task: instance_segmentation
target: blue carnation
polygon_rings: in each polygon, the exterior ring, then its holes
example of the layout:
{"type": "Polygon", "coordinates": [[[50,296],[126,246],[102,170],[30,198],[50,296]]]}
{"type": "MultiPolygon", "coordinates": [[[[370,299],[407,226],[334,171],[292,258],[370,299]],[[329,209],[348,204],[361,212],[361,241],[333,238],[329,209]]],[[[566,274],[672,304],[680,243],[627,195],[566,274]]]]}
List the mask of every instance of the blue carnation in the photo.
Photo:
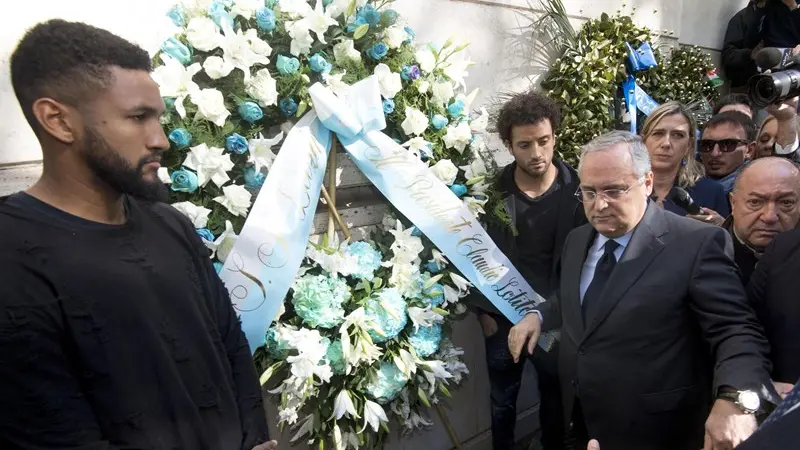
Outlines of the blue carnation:
{"type": "Polygon", "coordinates": [[[389,26],[393,25],[397,22],[398,18],[398,13],[394,10],[390,9],[386,9],[382,14],[382,20],[385,25],[389,26]]]}
{"type": "Polygon", "coordinates": [[[273,31],[276,27],[276,18],[273,10],[269,8],[264,7],[257,10],[256,15],[257,27],[263,31],[269,32],[273,31]]]}
{"type": "Polygon", "coordinates": [[[230,14],[225,8],[225,4],[216,0],[209,8],[208,12],[209,16],[213,19],[217,26],[223,29],[229,26],[232,30],[234,26],[233,18],[230,14]]]}
{"type": "Polygon", "coordinates": [[[398,290],[394,288],[388,288],[375,293],[365,304],[365,308],[366,316],[373,322],[380,333],[373,330],[368,331],[371,337],[375,343],[382,343],[395,338],[405,328],[408,319],[406,310],[407,306],[405,301],[398,290]]]}
{"type": "Polygon", "coordinates": [[[274,327],[270,327],[265,334],[265,351],[272,357],[278,359],[283,359],[288,354],[289,348],[289,343],[285,340],[280,338],[279,334],[274,327]]]}
{"type": "Polygon", "coordinates": [[[416,34],[413,29],[405,25],[404,30],[408,36],[408,39],[403,43],[407,44],[411,43],[415,38],[416,34]]]}
{"type": "Polygon", "coordinates": [[[293,57],[286,57],[282,55],[278,55],[276,63],[276,67],[281,75],[291,75],[297,72],[300,66],[300,63],[298,59],[293,57]]]}
{"type": "Polygon", "coordinates": [[[198,235],[204,240],[207,241],[212,242],[216,239],[214,235],[209,229],[205,228],[201,228],[195,230],[198,235]]]}
{"type": "Polygon", "coordinates": [[[239,155],[246,153],[249,147],[247,139],[242,136],[238,134],[234,133],[226,138],[226,149],[232,153],[241,154],[239,155]]]}
{"type": "Polygon", "coordinates": [[[459,116],[463,114],[464,108],[465,106],[463,100],[457,100],[449,105],[447,109],[449,115],[454,118],[459,116]]]}
{"type": "Polygon", "coordinates": [[[379,24],[381,20],[381,13],[376,10],[372,5],[367,4],[358,11],[357,16],[358,18],[362,18],[364,22],[369,24],[371,26],[375,26],[379,24]]]}
{"type": "Polygon", "coordinates": [[[408,381],[404,374],[392,363],[386,361],[382,361],[379,369],[366,387],[366,393],[379,404],[387,404],[399,396],[408,381]]]}
{"type": "Polygon", "coordinates": [[[384,57],[388,52],[388,46],[382,42],[378,42],[371,47],[367,52],[368,56],[377,61],[384,57]]]}
{"type": "Polygon", "coordinates": [[[421,77],[421,73],[420,68],[416,65],[404,65],[401,70],[401,78],[407,81],[414,81],[421,77]]]}
{"type": "Polygon", "coordinates": [[[332,66],[321,54],[317,53],[310,58],[309,63],[310,67],[314,72],[321,73],[326,73],[331,72],[332,66]]]}
{"type": "Polygon", "coordinates": [[[357,270],[351,274],[357,278],[372,281],[375,273],[381,266],[383,258],[381,252],[375,249],[369,242],[359,241],[348,246],[344,254],[355,256],[357,260],[357,270]]]}
{"type": "Polygon", "coordinates": [[[191,52],[189,48],[173,36],[162,43],[161,48],[162,51],[178,61],[182,64],[185,65],[191,61],[191,52]]]}
{"type": "Polygon", "coordinates": [[[334,278],[324,275],[306,275],[294,281],[292,300],[291,300],[297,314],[305,323],[314,328],[332,328],[338,326],[344,321],[345,310],[343,305],[351,296],[350,289],[343,278],[334,278]]]}
{"type": "Polygon", "coordinates": [[[438,350],[442,335],[442,328],[440,324],[434,324],[429,327],[420,327],[409,335],[409,342],[419,357],[426,358],[432,355],[438,350]]]}
{"type": "Polygon", "coordinates": [[[176,128],[170,132],[168,137],[170,141],[180,148],[188,146],[191,142],[193,137],[189,131],[183,128],[176,128]]]}
{"type": "Polygon", "coordinates": [[[214,268],[217,274],[219,274],[223,268],[223,263],[217,261],[213,263],[214,268]]]}
{"type": "Polygon", "coordinates": [[[244,175],[245,187],[249,189],[254,191],[258,191],[263,185],[265,181],[265,174],[260,171],[256,172],[255,168],[252,166],[248,166],[244,171],[244,175]]]}
{"type": "Polygon", "coordinates": [[[194,172],[181,168],[171,174],[171,184],[170,189],[175,192],[194,193],[198,188],[198,177],[194,172]]]}
{"type": "Polygon", "coordinates": [[[263,117],[263,112],[260,106],[254,102],[247,101],[240,104],[238,108],[238,112],[242,119],[252,124],[262,119],[263,117]]]}
{"type": "Polygon", "coordinates": [[[468,190],[466,186],[462,184],[453,184],[450,188],[450,189],[456,196],[460,198],[464,196],[467,192],[468,190]]]}
{"type": "Polygon", "coordinates": [[[391,99],[384,99],[383,102],[383,110],[385,114],[390,114],[394,112],[395,106],[395,102],[391,99]]]}
{"type": "Polygon", "coordinates": [[[293,115],[298,111],[298,106],[294,99],[290,98],[285,98],[280,101],[279,106],[282,114],[288,117],[293,115]]]}
{"type": "Polygon", "coordinates": [[[435,129],[440,130],[447,126],[449,122],[447,118],[446,117],[439,114],[436,114],[432,117],[431,122],[435,129]]]}
{"type": "MultiPolygon", "coordinates": [[[[423,291],[424,297],[428,299],[430,304],[434,307],[438,307],[444,303],[444,286],[438,283],[437,282],[423,291]]],[[[438,268],[438,265],[435,266],[438,268]]]]}
{"type": "Polygon", "coordinates": [[[175,5],[168,13],[168,17],[172,20],[173,24],[179,27],[186,27],[186,19],[182,9],[179,5],[175,5]]]}

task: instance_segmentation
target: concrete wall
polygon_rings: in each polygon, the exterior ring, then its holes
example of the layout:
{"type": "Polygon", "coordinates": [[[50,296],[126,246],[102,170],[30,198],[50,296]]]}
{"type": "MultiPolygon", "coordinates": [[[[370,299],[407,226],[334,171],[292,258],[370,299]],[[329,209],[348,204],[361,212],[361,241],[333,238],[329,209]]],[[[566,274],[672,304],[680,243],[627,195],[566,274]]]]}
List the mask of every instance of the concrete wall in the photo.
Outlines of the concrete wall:
{"type": "MultiPolygon", "coordinates": [[[[544,70],[533,62],[536,51],[529,28],[534,12],[525,0],[397,0],[395,6],[417,32],[419,41],[444,41],[451,35],[458,35],[471,42],[471,57],[476,63],[467,79],[468,86],[481,88],[479,102],[490,102],[498,93],[527,89],[544,70]]],[[[661,38],[664,45],[688,44],[702,46],[718,61],[723,34],[729,17],[746,4],[746,0],[563,0],[577,28],[588,17],[597,17],[603,12],[612,14],[618,10],[628,13],[636,6],[635,21],[656,30],[674,32],[661,38]]],[[[17,11],[14,20],[7,20],[6,27],[0,29],[0,71],[7,73],[7,57],[25,28],[39,21],[53,17],[82,20],[110,29],[151,49],[157,48],[159,41],[154,25],[169,6],[169,0],[140,0],[133,2],[98,0],[35,0],[36,7],[17,11]]],[[[444,407],[464,448],[479,450],[491,449],[488,379],[486,373],[482,335],[478,324],[473,316],[455,326],[454,341],[466,350],[465,360],[473,375],[454,394],[454,398],[444,407]]],[[[0,195],[23,189],[34,182],[40,172],[40,150],[19,109],[6,74],[0,80],[0,182],[0,195]]],[[[346,159],[342,156],[343,177],[339,192],[339,208],[346,221],[357,231],[356,236],[363,236],[371,225],[379,222],[385,210],[367,182],[346,159]]],[[[441,421],[432,411],[436,424],[430,431],[401,439],[396,435],[388,447],[392,449],[419,449],[442,450],[454,447],[441,421]]],[[[528,367],[519,401],[518,439],[533,432],[537,426],[535,376],[528,367]]],[[[494,140],[498,162],[507,163],[510,157],[494,140]]],[[[320,214],[317,229],[324,229],[328,220],[320,214]]]]}

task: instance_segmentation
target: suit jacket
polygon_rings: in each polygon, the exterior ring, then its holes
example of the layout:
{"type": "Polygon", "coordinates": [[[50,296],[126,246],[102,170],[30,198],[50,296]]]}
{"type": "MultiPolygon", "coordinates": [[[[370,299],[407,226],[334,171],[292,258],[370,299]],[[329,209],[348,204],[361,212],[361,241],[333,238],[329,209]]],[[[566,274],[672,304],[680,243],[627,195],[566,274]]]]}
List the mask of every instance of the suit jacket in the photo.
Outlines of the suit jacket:
{"type": "Polygon", "coordinates": [[[769,356],[773,366],[772,378],[776,381],[792,383],[800,379],[800,304],[797,298],[797,293],[800,288],[800,269],[797,264],[800,253],[800,230],[792,230],[776,237],[762,256],[748,286],[748,295],[759,319],[763,325],[771,347],[769,356]]]}
{"type": "Polygon", "coordinates": [[[566,421],[570,421],[575,399],[579,399],[590,436],[599,439],[605,450],[677,450],[702,448],[705,421],[717,388],[723,386],[765,392],[770,366],[767,356],[768,344],[748,302],[733,259],[732,241],[725,230],[667,212],[650,202],[643,219],[636,228],[602,295],[593,321],[583,326],[579,286],[585,257],[597,234],[590,225],[579,227],[568,236],[563,253],[560,290],[541,307],[544,331],[561,327],[562,333],[559,365],[566,421]]]}
{"type": "Polygon", "coordinates": [[[775,422],[761,428],[744,442],[735,448],[735,450],[789,450],[798,448],[798,437],[800,437],[800,409],[796,409],[775,422]]]}

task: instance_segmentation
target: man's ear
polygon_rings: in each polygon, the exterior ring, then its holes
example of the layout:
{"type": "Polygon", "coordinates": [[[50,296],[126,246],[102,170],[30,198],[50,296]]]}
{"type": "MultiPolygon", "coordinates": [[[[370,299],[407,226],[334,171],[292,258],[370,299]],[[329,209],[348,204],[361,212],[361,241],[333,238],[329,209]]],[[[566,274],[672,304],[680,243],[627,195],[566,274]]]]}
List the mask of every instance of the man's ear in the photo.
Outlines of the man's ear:
{"type": "Polygon", "coordinates": [[[76,132],[82,128],[77,112],[73,109],[64,104],[50,98],[40,98],[35,101],[32,106],[33,113],[41,128],[40,132],[45,133],[54,139],[65,144],[69,145],[75,142],[78,137],[76,132]]]}
{"type": "Polygon", "coordinates": [[[751,160],[753,160],[755,156],[756,146],[757,145],[755,141],[749,143],[746,151],[744,156],[746,161],[751,160]]]}

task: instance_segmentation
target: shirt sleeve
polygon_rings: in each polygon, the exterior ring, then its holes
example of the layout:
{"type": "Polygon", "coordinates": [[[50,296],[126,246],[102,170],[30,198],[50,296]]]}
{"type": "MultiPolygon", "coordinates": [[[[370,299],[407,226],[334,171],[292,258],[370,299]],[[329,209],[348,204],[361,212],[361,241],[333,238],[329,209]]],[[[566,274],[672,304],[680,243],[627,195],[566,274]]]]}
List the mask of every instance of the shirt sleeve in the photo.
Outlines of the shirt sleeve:
{"type": "Polygon", "coordinates": [[[243,439],[242,450],[250,450],[255,446],[269,440],[269,435],[260,384],[255,369],[248,342],[242,330],[240,320],[234,309],[227,290],[218,275],[208,255],[208,251],[193,231],[191,236],[204,267],[204,271],[214,297],[213,302],[220,334],[227,353],[233,376],[239,413],[242,427],[243,439]]]}
{"type": "Polygon", "coordinates": [[[24,261],[23,257],[7,249],[0,258],[0,271],[3,275],[3,281],[0,285],[0,398],[3,404],[0,408],[0,448],[105,450],[114,448],[104,438],[90,404],[85,398],[71,358],[58,298],[44,277],[36,274],[24,261]]]}
{"type": "Polygon", "coordinates": [[[747,48],[747,38],[743,24],[746,14],[738,13],[729,22],[725,34],[722,55],[723,66],[726,72],[730,73],[743,70],[749,70],[753,62],[751,55],[751,48],[747,48]]]}

